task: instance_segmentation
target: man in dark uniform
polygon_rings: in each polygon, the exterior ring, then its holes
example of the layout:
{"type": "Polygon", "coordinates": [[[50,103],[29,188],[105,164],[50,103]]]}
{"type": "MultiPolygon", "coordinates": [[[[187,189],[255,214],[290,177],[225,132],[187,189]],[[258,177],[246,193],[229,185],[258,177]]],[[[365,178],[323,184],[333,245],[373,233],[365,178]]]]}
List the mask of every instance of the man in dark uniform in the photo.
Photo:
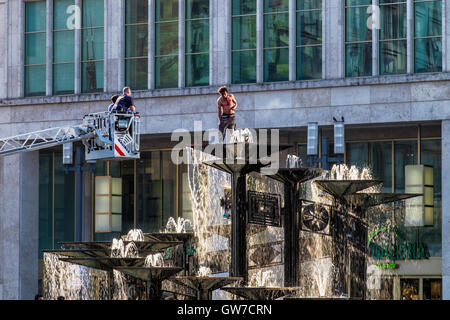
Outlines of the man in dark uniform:
{"type": "Polygon", "coordinates": [[[129,111],[135,112],[135,107],[133,99],[131,95],[131,89],[128,87],[124,87],[122,92],[123,92],[122,96],[121,96],[117,99],[113,108],[112,107],[112,112],[125,113],[129,111]]]}

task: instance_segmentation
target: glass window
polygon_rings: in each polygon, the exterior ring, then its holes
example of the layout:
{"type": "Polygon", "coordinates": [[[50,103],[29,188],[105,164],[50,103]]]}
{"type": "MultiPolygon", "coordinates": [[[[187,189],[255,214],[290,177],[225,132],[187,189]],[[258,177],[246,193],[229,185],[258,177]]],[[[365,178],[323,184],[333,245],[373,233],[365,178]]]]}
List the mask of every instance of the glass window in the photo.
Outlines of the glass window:
{"type": "Polygon", "coordinates": [[[415,41],[414,46],[415,72],[417,73],[430,72],[438,72],[442,71],[442,1],[420,1],[416,0],[414,3],[414,27],[415,41]]]}
{"type": "Polygon", "coordinates": [[[423,279],[423,300],[441,300],[442,298],[442,280],[440,279],[423,279]]]}
{"type": "Polygon", "coordinates": [[[178,0],[164,1],[158,0],[156,7],[156,46],[155,59],[156,78],[155,88],[174,88],[178,86],[178,18],[178,0]]]}
{"type": "Polygon", "coordinates": [[[39,155],[39,257],[42,258],[42,250],[49,249],[60,249],[59,242],[74,240],[75,228],[75,180],[73,172],[65,173],[62,161],[62,152],[55,152],[41,151],[39,155]]]}
{"type": "Polygon", "coordinates": [[[394,156],[395,166],[395,192],[401,193],[405,192],[405,166],[407,165],[418,164],[417,140],[412,140],[408,141],[394,141],[394,148],[395,152],[394,156]]]}
{"type": "Polygon", "coordinates": [[[346,0],[345,5],[345,70],[346,77],[368,76],[372,75],[372,31],[367,26],[367,22],[370,16],[367,12],[368,8],[371,4],[371,0],[346,0]]]}
{"type": "Polygon", "coordinates": [[[82,19],[81,42],[81,79],[82,77],[81,86],[82,92],[86,93],[93,92],[103,92],[103,67],[104,37],[104,0],[91,0],[82,2],[82,19]]]}
{"type": "Polygon", "coordinates": [[[297,29],[296,33],[297,37],[296,41],[297,51],[297,80],[312,79],[318,79],[322,77],[322,2],[314,0],[305,1],[303,0],[297,0],[297,21],[296,19],[297,29]]]}
{"type": "Polygon", "coordinates": [[[179,4],[178,0],[172,0],[166,1],[156,0],[155,31],[156,35],[155,54],[155,88],[174,88],[178,87],[178,76],[179,46],[178,42],[179,34],[178,22],[179,18],[179,4]]]}
{"type": "Polygon", "coordinates": [[[46,93],[46,1],[38,1],[34,2],[26,2],[25,5],[25,43],[24,84],[24,92],[25,96],[44,96],[46,93]]]}
{"type": "Polygon", "coordinates": [[[175,205],[176,185],[175,181],[176,177],[176,167],[170,159],[170,151],[155,151],[141,154],[141,159],[137,160],[136,174],[137,184],[137,209],[136,213],[137,227],[145,232],[154,232],[162,230],[165,226],[169,217],[176,217],[175,205]]]}
{"type": "Polygon", "coordinates": [[[54,0],[53,31],[53,94],[57,95],[64,94],[74,94],[74,59],[75,48],[74,37],[75,21],[73,17],[75,11],[71,9],[75,7],[74,0],[54,0]]]}
{"type": "Polygon", "coordinates": [[[401,295],[401,300],[419,300],[419,279],[400,279],[401,295]]]}
{"type": "Polygon", "coordinates": [[[289,15],[288,11],[289,5],[289,0],[264,0],[264,68],[264,82],[281,81],[285,81],[289,80],[289,15]]]}
{"type": "Polygon", "coordinates": [[[407,42],[406,38],[407,30],[406,1],[380,0],[380,23],[379,40],[380,74],[390,74],[407,73],[407,42]]]}
{"type": "Polygon", "coordinates": [[[125,27],[125,84],[135,90],[143,90],[148,88],[148,1],[130,0],[126,0],[125,27]]]}
{"type": "Polygon", "coordinates": [[[256,82],[256,0],[246,1],[233,0],[232,7],[232,11],[233,15],[232,20],[232,83],[252,83],[256,82]]]}
{"type": "Polygon", "coordinates": [[[186,3],[186,80],[186,86],[204,86],[209,84],[209,0],[187,0],[186,3]]]}

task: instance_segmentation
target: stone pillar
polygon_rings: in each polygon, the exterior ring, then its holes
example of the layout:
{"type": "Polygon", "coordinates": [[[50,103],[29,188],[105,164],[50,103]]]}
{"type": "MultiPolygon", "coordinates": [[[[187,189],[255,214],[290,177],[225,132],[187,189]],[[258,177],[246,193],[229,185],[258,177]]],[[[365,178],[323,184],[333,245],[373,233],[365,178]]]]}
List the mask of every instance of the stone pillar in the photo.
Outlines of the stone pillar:
{"type": "Polygon", "coordinates": [[[376,21],[376,25],[372,25],[372,75],[374,76],[378,76],[380,72],[379,69],[379,29],[377,28],[380,23],[381,16],[375,13],[381,12],[379,10],[379,0],[372,0],[372,19],[376,21]]]}
{"type": "MultiPolygon", "coordinates": [[[[7,7],[6,0],[0,0],[0,52],[6,53],[7,47],[7,15],[6,17],[7,11],[7,7]]],[[[0,56],[0,100],[7,97],[7,55],[4,54],[0,56]]],[[[1,294],[0,297],[1,300],[1,294]]]]}
{"type": "Polygon", "coordinates": [[[7,4],[7,51],[7,83],[8,89],[7,98],[13,98],[22,97],[24,92],[23,70],[24,60],[24,28],[25,24],[24,21],[25,17],[24,10],[24,1],[8,1],[7,4]]]}
{"type": "Polygon", "coordinates": [[[263,42],[264,40],[264,20],[263,22],[264,16],[263,11],[264,9],[263,4],[263,0],[257,0],[256,13],[256,41],[257,45],[256,52],[256,83],[263,83],[264,79],[264,69],[263,71],[264,65],[263,59],[264,54],[263,50],[264,46],[263,42]]]}
{"type": "Polygon", "coordinates": [[[47,0],[46,5],[46,64],[46,95],[51,96],[53,92],[52,79],[53,81],[53,1],[47,0]]]}
{"type": "Polygon", "coordinates": [[[442,139],[442,289],[443,299],[448,300],[450,299],[450,120],[443,120],[442,123],[441,133],[442,139]]]}
{"type": "Polygon", "coordinates": [[[289,81],[296,81],[296,0],[289,0],[289,81]]]}
{"type": "Polygon", "coordinates": [[[81,24],[81,18],[82,14],[81,5],[81,0],[75,0],[75,5],[79,13],[75,15],[75,21],[74,42],[75,46],[74,61],[74,91],[75,94],[81,94],[81,28],[80,30],[81,24]]]}
{"type": "Polygon", "coordinates": [[[148,11],[148,89],[155,89],[155,43],[156,39],[155,35],[155,0],[149,0],[148,11]]]}
{"type": "Polygon", "coordinates": [[[442,1],[442,39],[443,43],[442,47],[443,53],[442,51],[443,57],[443,71],[445,72],[449,72],[450,70],[450,24],[447,19],[450,19],[450,3],[447,1],[442,1]]]}
{"type": "Polygon", "coordinates": [[[334,79],[343,78],[345,73],[344,68],[344,10],[342,1],[325,1],[323,10],[324,14],[323,19],[325,22],[325,34],[326,36],[323,43],[324,57],[325,57],[323,74],[325,79],[334,79]]]}
{"type": "Polygon", "coordinates": [[[231,22],[229,14],[231,14],[231,1],[220,1],[210,0],[210,60],[210,68],[209,72],[210,76],[210,85],[218,86],[230,83],[230,61],[229,61],[231,53],[229,50],[230,45],[228,43],[231,39],[231,22]]]}
{"type": "Polygon", "coordinates": [[[124,4],[124,0],[105,0],[104,33],[104,92],[116,92],[120,91],[124,83],[124,52],[125,48],[124,37],[124,15],[125,9],[124,4]]]}
{"type": "Polygon", "coordinates": [[[407,0],[407,73],[411,74],[414,73],[414,16],[413,1],[415,0],[407,0]]]}
{"type": "Polygon", "coordinates": [[[178,43],[179,47],[179,56],[178,77],[178,88],[185,88],[185,0],[179,0],[179,39],[178,43]]]}
{"type": "Polygon", "coordinates": [[[38,290],[38,259],[39,223],[39,152],[35,151],[7,156],[0,158],[0,272],[0,299],[33,299],[38,290]]]}

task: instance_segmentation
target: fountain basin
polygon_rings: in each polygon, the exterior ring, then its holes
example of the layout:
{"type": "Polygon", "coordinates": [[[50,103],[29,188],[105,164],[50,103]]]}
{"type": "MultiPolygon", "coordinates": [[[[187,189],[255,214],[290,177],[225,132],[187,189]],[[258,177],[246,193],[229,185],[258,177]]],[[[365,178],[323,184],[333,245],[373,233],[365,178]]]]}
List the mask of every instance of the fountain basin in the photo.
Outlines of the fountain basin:
{"type": "MultiPolygon", "coordinates": [[[[168,248],[183,244],[183,242],[179,241],[123,241],[124,247],[131,243],[134,243],[139,252],[143,254],[146,252],[156,252],[164,250],[168,248]]],[[[60,245],[64,247],[70,248],[83,249],[101,249],[110,251],[112,246],[112,242],[108,242],[61,242],[60,245]]]]}
{"type": "Polygon", "coordinates": [[[331,195],[335,198],[342,198],[348,195],[353,194],[366,189],[380,184],[384,182],[380,180],[315,180],[314,183],[316,183],[321,190],[326,192],[331,195]]]}
{"type": "Polygon", "coordinates": [[[214,290],[222,288],[228,285],[238,281],[242,281],[244,279],[241,277],[223,277],[201,276],[181,276],[170,278],[169,280],[179,285],[187,287],[196,291],[198,300],[211,300],[211,295],[214,290]]]}
{"type": "Polygon", "coordinates": [[[298,287],[225,287],[221,289],[248,300],[273,300],[285,297],[286,296],[294,294],[300,290],[298,287]]]}
{"type": "Polygon", "coordinates": [[[107,271],[111,271],[117,267],[124,266],[143,266],[145,262],[145,258],[123,258],[101,257],[87,257],[81,258],[60,258],[60,261],[68,262],[88,267],[107,271]]]}

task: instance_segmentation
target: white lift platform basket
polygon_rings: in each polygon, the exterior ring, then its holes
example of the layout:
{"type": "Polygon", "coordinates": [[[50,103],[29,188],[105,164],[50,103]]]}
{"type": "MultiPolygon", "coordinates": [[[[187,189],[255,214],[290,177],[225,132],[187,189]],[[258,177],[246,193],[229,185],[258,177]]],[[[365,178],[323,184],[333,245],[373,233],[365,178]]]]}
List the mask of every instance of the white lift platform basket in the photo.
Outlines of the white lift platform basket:
{"type": "Polygon", "coordinates": [[[85,147],[85,160],[122,160],[139,158],[140,130],[140,116],[135,113],[127,113],[127,114],[103,112],[99,113],[89,114],[84,117],[81,125],[51,128],[1,139],[0,140],[0,156],[22,152],[38,150],[74,142],[81,140],[85,147]]]}

